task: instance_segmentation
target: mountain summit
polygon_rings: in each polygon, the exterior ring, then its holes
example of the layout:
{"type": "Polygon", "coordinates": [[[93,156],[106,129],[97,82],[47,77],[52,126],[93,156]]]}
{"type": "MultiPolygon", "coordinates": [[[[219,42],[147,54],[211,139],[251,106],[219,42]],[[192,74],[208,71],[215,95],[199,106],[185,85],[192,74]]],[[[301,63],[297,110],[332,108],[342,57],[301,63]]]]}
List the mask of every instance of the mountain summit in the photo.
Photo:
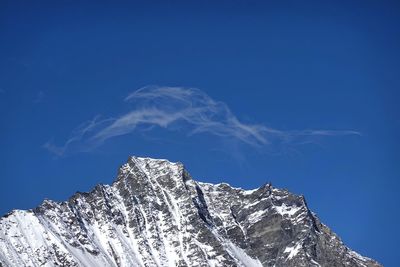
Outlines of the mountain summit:
{"type": "Polygon", "coordinates": [[[98,185],[89,193],[77,193],[65,202],[57,202],[46,200],[35,209],[24,211],[16,210],[0,218],[0,266],[158,266],[343,266],[382,266],[376,262],[360,255],[346,247],[339,238],[310,211],[303,196],[299,196],[267,184],[253,190],[234,188],[225,183],[217,184],[202,183],[193,180],[182,164],[158,159],[130,157],[127,163],[120,167],[117,178],[112,185],[98,185]]]}

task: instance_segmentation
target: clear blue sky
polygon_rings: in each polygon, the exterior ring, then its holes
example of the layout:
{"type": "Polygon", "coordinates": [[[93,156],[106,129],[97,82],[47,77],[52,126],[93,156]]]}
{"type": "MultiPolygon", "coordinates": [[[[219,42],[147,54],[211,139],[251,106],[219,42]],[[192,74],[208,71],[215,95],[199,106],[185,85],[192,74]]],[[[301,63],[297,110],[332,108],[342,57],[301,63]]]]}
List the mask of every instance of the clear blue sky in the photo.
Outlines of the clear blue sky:
{"type": "MultiPolygon", "coordinates": [[[[30,1],[0,1],[0,213],[4,214],[12,209],[28,209],[36,206],[45,198],[63,201],[76,191],[89,191],[96,183],[111,183],[115,177],[118,166],[124,163],[130,154],[182,161],[196,179],[211,182],[226,182],[245,188],[255,188],[267,181],[296,193],[305,195],[311,208],[352,248],[389,266],[398,264],[399,214],[399,153],[400,119],[399,115],[400,65],[400,6],[394,1],[294,1],[271,4],[254,1],[192,1],[143,4],[137,3],[113,5],[49,1],[35,5],[30,1]],[[194,134],[193,130],[205,125],[178,120],[161,128],[154,121],[127,130],[122,136],[108,135],[108,139],[89,146],[90,137],[104,130],[126,114],[141,107],[149,108],[149,103],[123,101],[131,92],[148,85],[169,86],[182,88],[198,88],[194,101],[205,98],[230,109],[230,113],[217,113],[207,118],[222,123],[221,127],[194,134]],[[240,126],[257,126],[280,131],[278,136],[263,133],[261,141],[253,136],[239,137],[244,133],[240,126]],[[95,130],[79,139],[79,129],[99,115],[95,130]],[[236,118],[241,124],[225,123],[229,118],[236,118]],[[284,142],[282,136],[291,135],[295,141],[284,142]],[[63,145],[71,138],[77,139],[63,150],[63,145]],[[317,130],[331,131],[328,134],[318,134],[317,130]]],[[[198,114],[194,112],[189,119],[193,121],[198,114]]]]}

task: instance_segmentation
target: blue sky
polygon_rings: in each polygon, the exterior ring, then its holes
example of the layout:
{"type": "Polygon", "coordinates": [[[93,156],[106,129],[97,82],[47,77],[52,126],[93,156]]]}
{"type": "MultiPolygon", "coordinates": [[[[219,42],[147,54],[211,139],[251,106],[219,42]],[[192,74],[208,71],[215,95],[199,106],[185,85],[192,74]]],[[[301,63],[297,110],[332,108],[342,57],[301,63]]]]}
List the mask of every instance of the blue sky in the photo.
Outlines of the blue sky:
{"type": "Polygon", "coordinates": [[[389,266],[396,266],[399,212],[399,150],[400,122],[398,105],[400,81],[400,6],[394,1],[333,1],[264,3],[255,1],[185,2],[153,3],[146,6],[138,2],[116,5],[64,2],[43,2],[39,5],[16,1],[2,1],[0,5],[0,180],[0,213],[4,214],[12,209],[27,209],[36,206],[45,198],[63,201],[76,191],[89,191],[96,183],[112,183],[118,167],[131,155],[146,156],[183,162],[197,180],[212,182],[225,182],[244,188],[253,188],[268,182],[306,196],[309,206],[352,248],[389,266]]]}

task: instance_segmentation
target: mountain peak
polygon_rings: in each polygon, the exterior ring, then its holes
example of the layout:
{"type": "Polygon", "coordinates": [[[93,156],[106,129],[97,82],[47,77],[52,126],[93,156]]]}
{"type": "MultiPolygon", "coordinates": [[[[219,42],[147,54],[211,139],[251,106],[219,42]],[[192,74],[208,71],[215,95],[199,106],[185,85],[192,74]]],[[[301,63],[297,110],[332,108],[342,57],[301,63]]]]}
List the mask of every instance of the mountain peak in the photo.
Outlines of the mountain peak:
{"type": "Polygon", "coordinates": [[[131,156],[125,164],[120,167],[117,179],[115,183],[118,184],[124,183],[125,185],[129,184],[134,185],[132,189],[144,192],[151,190],[157,187],[170,188],[171,190],[176,187],[185,188],[185,182],[189,179],[191,179],[184,167],[182,163],[178,162],[177,163],[171,162],[165,159],[157,159],[142,157],[131,156]]]}
{"type": "Polygon", "coordinates": [[[288,191],[272,187],[270,183],[253,190],[246,190],[232,187],[227,183],[216,184],[196,182],[185,169],[181,163],[174,163],[167,160],[138,157],[130,157],[125,165],[121,166],[116,181],[111,185],[98,185],[89,193],[77,193],[66,202],[45,201],[36,209],[11,213],[0,218],[0,266],[216,266],[381,266],[374,261],[361,256],[351,250],[309,210],[303,197],[293,194],[288,191]]]}
{"type": "Polygon", "coordinates": [[[127,163],[137,164],[142,165],[148,165],[152,167],[154,166],[177,165],[183,165],[182,163],[178,162],[172,162],[167,159],[160,159],[147,157],[131,156],[128,159],[127,163]]]}

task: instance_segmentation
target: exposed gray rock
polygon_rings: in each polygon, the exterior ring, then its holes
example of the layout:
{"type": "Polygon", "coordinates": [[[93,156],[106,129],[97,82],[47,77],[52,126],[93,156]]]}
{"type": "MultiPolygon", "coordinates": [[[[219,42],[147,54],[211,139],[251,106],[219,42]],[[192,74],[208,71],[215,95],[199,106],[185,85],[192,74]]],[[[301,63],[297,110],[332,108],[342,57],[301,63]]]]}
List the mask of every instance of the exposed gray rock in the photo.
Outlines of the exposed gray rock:
{"type": "Polygon", "coordinates": [[[0,218],[0,266],[268,266],[381,266],[377,262],[353,252],[310,211],[303,196],[295,195],[285,190],[277,189],[268,184],[254,190],[246,190],[231,187],[227,184],[212,184],[195,182],[180,163],[172,163],[166,160],[132,157],[120,168],[116,181],[111,185],[98,185],[89,193],[76,193],[67,201],[60,203],[46,200],[37,208],[26,211],[16,210],[0,218]]]}

